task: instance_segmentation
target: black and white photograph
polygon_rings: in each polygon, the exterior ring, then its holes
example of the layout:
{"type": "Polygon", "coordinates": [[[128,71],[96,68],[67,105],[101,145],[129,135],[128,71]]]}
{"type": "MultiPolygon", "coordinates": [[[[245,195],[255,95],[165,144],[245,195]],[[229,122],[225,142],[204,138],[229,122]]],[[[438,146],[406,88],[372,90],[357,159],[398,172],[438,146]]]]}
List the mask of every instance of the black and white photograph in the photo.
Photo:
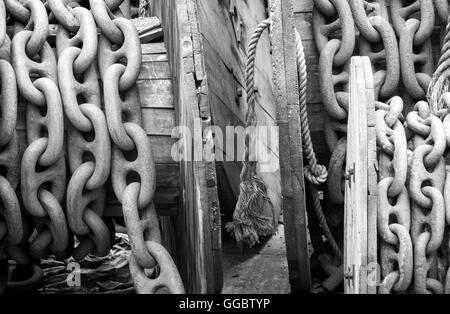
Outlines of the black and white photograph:
{"type": "Polygon", "coordinates": [[[450,295],[450,0],[0,0],[0,304],[11,296],[148,295],[147,302],[180,312],[269,312],[293,304],[301,314],[303,299],[317,298],[314,307],[338,295],[450,295]]]}

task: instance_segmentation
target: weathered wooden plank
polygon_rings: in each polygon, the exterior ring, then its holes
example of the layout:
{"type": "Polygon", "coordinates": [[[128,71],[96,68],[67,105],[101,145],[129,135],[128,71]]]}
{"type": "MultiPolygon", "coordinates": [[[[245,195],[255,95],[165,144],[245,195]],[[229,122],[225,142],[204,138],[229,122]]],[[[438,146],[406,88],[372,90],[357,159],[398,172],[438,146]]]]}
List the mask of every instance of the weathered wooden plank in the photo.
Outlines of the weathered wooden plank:
{"type": "Polygon", "coordinates": [[[167,52],[167,50],[163,42],[158,42],[156,43],[151,43],[143,44],[141,45],[142,53],[143,55],[152,54],[166,54],[167,52]]]}
{"type": "Polygon", "coordinates": [[[283,195],[283,207],[288,264],[289,268],[291,288],[293,292],[309,292],[311,288],[311,278],[309,262],[306,215],[305,192],[302,167],[303,163],[301,134],[299,116],[299,107],[298,82],[296,62],[295,36],[293,27],[293,4],[291,0],[285,1],[271,0],[269,5],[273,20],[272,36],[273,52],[272,60],[273,64],[275,93],[277,102],[277,120],[280,134],[279,139],[282,195],[283,195]]]}
{"type": "MultiPolygon", "coordinates": [[[[205,59],[205,69],[208,76],[208,84],[210,92],[210,104],[214,124],[222,126],[233,125],[242,125],[247,111],[245,84],[245,71],[247,59],[246,52],[253,31],[260,22],[267,18],[266,8],[263,2],[255,1],[240,1],[230,2],[204,1],[199,5],[198,14],[200,21],[200,28],[205,59]],[[230,12],[232,3],[236,6],[232,16],[230,12]],[[235,20],[236,16],[239,21],[235,20]]],[[[264,32],[260,40],[256,54],[255,79],[255,85],[259,88],[256,97],[257,104],[256,111],[258,125],[274,125],[276,116],[272,82],[272,73],[270,57],[270,45],[268,32],[264,32]]],[[[266,187],[276,191],[279,184],[279,178],[265,181],[266,187]]],[[[227,207],[226,212],[233,212],[235,205],[231,201],[222,205],[227,207]]],[[[272,202],[280,205],[280,196],[274,193],[272,202]]],[[[227,178],[221,177],[221,186],[231,185],[227,178]]],[[[276,205],[275,210],[277,217],[281,209],[276,205]]],[[[228,176],[240,176],[237,171],[228,176]]],[[[225,189],[230,191],[231,187],[225,189]]]]}
{"type": "Polygon", "coordinates": [[[368,290],[367,274],[368,266],[368,195],[369,157],[370,153],[368,147],[368,110],[374,108],[373,77],[370,61],[367,57],[352,57],[350,65],[350,82],[349,117],[347,139],[348,139],[346,169],[347,177],[346,186],[344,238],[344,270],[352,276],[345,279],[345,293],[350,294],[367,294],[368,290]]]}
{"type": "Polygon", "coordinates": [[[139,90],[142,108],[174,108],[172,84],[171,80],[146,80],[138,80],[137,84],[139,90]]]}
{"type": "Polygon", "coordinates": [[[171,136],[173,128],[175,127],[175,116],[174,109],[170,108],[169,109],[151,108],[143,108],[142,111],[143,125],[144,129],[148,135],[154,135],[171,136]]]}
{"type": "MultiPolygon", "coordinates": [[[[220,292],[222,285],[222,271],[220,233],[220,214],[217,190],[214,184],[215,180],[215,168],[214,163],[183,161],[181,165],[182,198],[180,203],[183,209],[177,217],[170,221],[164,221],[165,224],[173,224],[175,232],[174,238],[177,248],[177,262],[187,293],[209,293],[220,292]]],[[[192,129],[195,118],[200,118],[199,105],[203,94],[209,95],[207,87],[199,92],[201,96],[197,95],[196,87],[205,85],[201,80],[206,77],[201,72],[201,59],[203,52],[201,43],[197,42],[200,38],[194,33],[196,25],[198,25],[197,2],[188,0],[155,0],[152,4],[153,13],[161,18],[165,40],[169,57],[170,71],[173,83],[173,101],[176,112],[176,123],[192,129]]],[[[204,116],[205,120],[211,120],[210,116],[204,116]]],[[[187,141],[186,137],[181,141],[187,141]]]]}
{"type": "Polygon", "coordinates": [[[169,65],[169,62],[161,61],[163,62],[158,62],[142,63],[138,79],[152,79],[150,80],[159,79],[157,80],[164,79],[171,79],[172,77],[169,65]]]}

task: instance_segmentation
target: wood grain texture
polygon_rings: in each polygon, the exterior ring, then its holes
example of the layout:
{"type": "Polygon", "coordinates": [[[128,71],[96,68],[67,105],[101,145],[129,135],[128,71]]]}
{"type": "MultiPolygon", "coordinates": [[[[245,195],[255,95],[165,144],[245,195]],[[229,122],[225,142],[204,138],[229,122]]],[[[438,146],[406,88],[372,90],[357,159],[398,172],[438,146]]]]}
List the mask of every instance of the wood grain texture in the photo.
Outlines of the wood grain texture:
{"type": "MultiPolygon", "coordinates": [[[[246,51],[253,31],[260,22],[267,18],[267,14],[264,2],[260,1],[198,1],[199,28],[204,50],[204,63],[208,81],[210,102],[213,124],[223,127],[244,125],[245,117],[247,111],[246,96],[245,70],[247,61],[246,51]],[[235,13],[230,13],[230,6],[233,2],[236,7],[235,13]]],[[[256,97],[256,113],[258,125],[274,125],[276,116],[273,91],[270,45],[268,32],[264,32],[258,46],[256,54],[255,85],[259,88],[256,97]]],[[[239,190],[232,186],[234,179],[240,175],[240,167],[231,166],[217,163],[220,168],[229,170],[224,177],[219,177],[219,186],[222,191],[233,191],[234,194],[230,201],[222,205],[222,209],[229,217],[233,213],[239,194],[239,190]]],[[[279,171],[272,173],[259,173],[265,182],[277,216],[279,216],[281,200],[280,196],[279,171]]],[[[274,160],[278,160],[278,153],[276,145],[266,145],[273,155],[274,160]]]]}
{"type": "Polygon", "coordinates": [[[369,251],[373,254],[373,247],[369,248],[369,226],[373,224],[373,198],[369,198],[369,187],[373,187],[374,174],[373,163],[374,125],[373,121],[374,105],[373,76],[369,57],[352,57],[350,64],[350,87],[348,132],[347,136],[348,142],[347,151],[346,172],[348,176],[346,180],[345,193],[344,257],[344,270],[354,277],[345,279],[345,294],[368,294],[368,261],[369,251]],[[369,204],[371,212],[369,220],[369,204]],[[369,124],[372,128],[369,133],[369,124]],[[371,143],[370,150],[368,143],[371,143]]]}
{"type": "MultiPolygon", "coordinates": [[[[182,193],[180,202],[182,210],[179,215],[164,224],[170,224],[175,233],[171,242],[176,244],[177,256],[176,260],[187,292],[192,293],[216,293],[221,291],[222,285],[221,237],[220,206],[218,198],[215,162],[195,161],[181,161],[181,187],[182,193]]],[[[173,102],[175,106],[175,124],[189,127],[198,137],[212,122],[209,104],[209,89],[206,83],[208,75],[204,67],[204,59],[203,44],[199,29],[197,0],[155,0],[152,5],[153,13],[161,18],[165,41],[169,57],[169,68],[173,84],[173,102]],[[202,122],[199,130],[194,128],[194,123],[196,119],[202,122]]],[[[159,69],[154,70],[162,74],[167,69],[161,64],[159,69]]],[[[212,138],[206,138],[202,145],[210,145],[212,138]]],[[[180,140],[187,145],[187,137],[180,140]]],[[[170,225],[164,228],[169,229],[170,225]]]]}
{"type": "Polygon", "coordinates": [[[298,79],[297,72],[295,37],[293,26],[294,19],[291,0],[285,1],[271,0],[270,9],[273,19],[272,38],[273,48],[272,55],[275,97],[277,108],[277,123],[279,127],[279,147],[281,174],[281,187],[283,198],[283,210],[290,282],[292,291],[299,293],[308,293],[311,288],[311,279],[308,250],[305,192],[303,170],[303,155],[299,111],[298,79]]]}

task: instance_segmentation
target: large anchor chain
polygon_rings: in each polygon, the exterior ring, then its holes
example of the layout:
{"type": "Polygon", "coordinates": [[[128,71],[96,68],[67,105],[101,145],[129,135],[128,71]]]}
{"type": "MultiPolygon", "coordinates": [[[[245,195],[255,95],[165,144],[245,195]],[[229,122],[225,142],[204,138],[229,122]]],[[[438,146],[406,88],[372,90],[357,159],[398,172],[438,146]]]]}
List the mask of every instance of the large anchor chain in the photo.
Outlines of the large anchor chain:
{"type": "Polygon", "coordinates": [[[155,166],[149,141],[145,131],[142,127],[142,119],[140,107],[140,100],[136,82],[138,78],[142,58],[138,33],[132,22],[126,19],[109,14],[105,2],[100,0],[90,0],[91,9],[96,22],[102,32],[99,39],[99,48],[98,61],[100,76],[103,82],[106,119],[112,142],[112,161],[111,172],[113,189],[118,199],[122,204],[125,221],[129,233],[132,252],[130,260],[130,271],[133,278],[135,287],[138,293],[154,293],[164,291],[171,293],[184,293],[184,288],[179,274],[170,255],[161,244],[161,238],[159,224],[154,206],[155,180],[155,166]],[[151,270],[156,278],[154,279],[146,275],[146,270],[151,270]],[[119,62],[123,59],[127,60],[125,65],[119,62]],[[142,219],[139,218],[139,211],[143,212],[142,219]]]}

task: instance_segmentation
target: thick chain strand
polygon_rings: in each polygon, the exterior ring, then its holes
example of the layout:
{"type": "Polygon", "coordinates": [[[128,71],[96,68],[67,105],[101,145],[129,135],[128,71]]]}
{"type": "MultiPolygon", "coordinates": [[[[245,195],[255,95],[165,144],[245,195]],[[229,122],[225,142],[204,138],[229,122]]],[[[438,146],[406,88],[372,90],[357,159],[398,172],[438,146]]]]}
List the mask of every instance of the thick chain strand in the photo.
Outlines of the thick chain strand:
{"type": "Polygon", "coordinates": [[[48,27],[48,19],[46,10],[42,2],[38,0],[28,0],[24,5],[22,9],[29,12],[30,19],[27,26],[14,35],[11,48],[12,52],[12,62],[17,75],[18,88],[20,93],[27,102],[26,122],[28,146],[22,159],[21,170],[21,191],[24,207],[31,216],[35,218],[35,223],[38,234],[30,244],[29,252],[32,257],[39,259],[51,252],[59,257],[64,258],[69,245],[69,237],[65,214],[61,206],[65,192],[65,163],[63,150],[64,128],[62,105],[56,77],[56,59],[50,46],[47,41],[48,27]],[[39,62],[34,60],[35,55],[39,56],[39,62]],[[31,77],[37,74],[37,78],[31,77]]]}
{"type": "Polygon", "coordinates": [[[118,199],[122,204],[125,222],[129,234],[132,251],[130,259],[130,270],[137,292],[149,294],[159,292],[184,293],[184,288],[180,276],[170,255],[162,245],[159,224],[154,206],[155,178],[155,166],[148,137],[142,127],[142,120],[139,95],[136,84],[141,64],[141,48],[136,28],[131,21],[108,14],[105,2],[98,0],[90,0],[90,6],[96,22],[101,30],[99,45],[98,61],[101,78],[103,82],[106,118],[109,131],[113,142],[112,151],[112,165],[111,172],[113,189],[118,199]],[[146,269],[157,269],[158,276],[154,280],[146,275],[146,269]],[[125,65],[120,62],[123,58],[127,60],[125,65]],[[139,216],[139,211],[143,213],[142,220],[139,216]]]}
{"type": "Polygon", "coordinates": [[[406,135],[400,117],[403,107],[403,101],[398,97],[393,97],[385,108],[377,108],[376,117],[377,145],[379,149],[379,174],[378,197],[378,215],[377,222],[379,235],[382,241],[380,254],[381,256],[382,282],[378,293],[389,294],[393,292],[400,293],[407,291],[411,283],[413,275],[413,249],[409,233],[411,224],[411,209],[406,185],[407,177],[407,144],[406,135]]]}

